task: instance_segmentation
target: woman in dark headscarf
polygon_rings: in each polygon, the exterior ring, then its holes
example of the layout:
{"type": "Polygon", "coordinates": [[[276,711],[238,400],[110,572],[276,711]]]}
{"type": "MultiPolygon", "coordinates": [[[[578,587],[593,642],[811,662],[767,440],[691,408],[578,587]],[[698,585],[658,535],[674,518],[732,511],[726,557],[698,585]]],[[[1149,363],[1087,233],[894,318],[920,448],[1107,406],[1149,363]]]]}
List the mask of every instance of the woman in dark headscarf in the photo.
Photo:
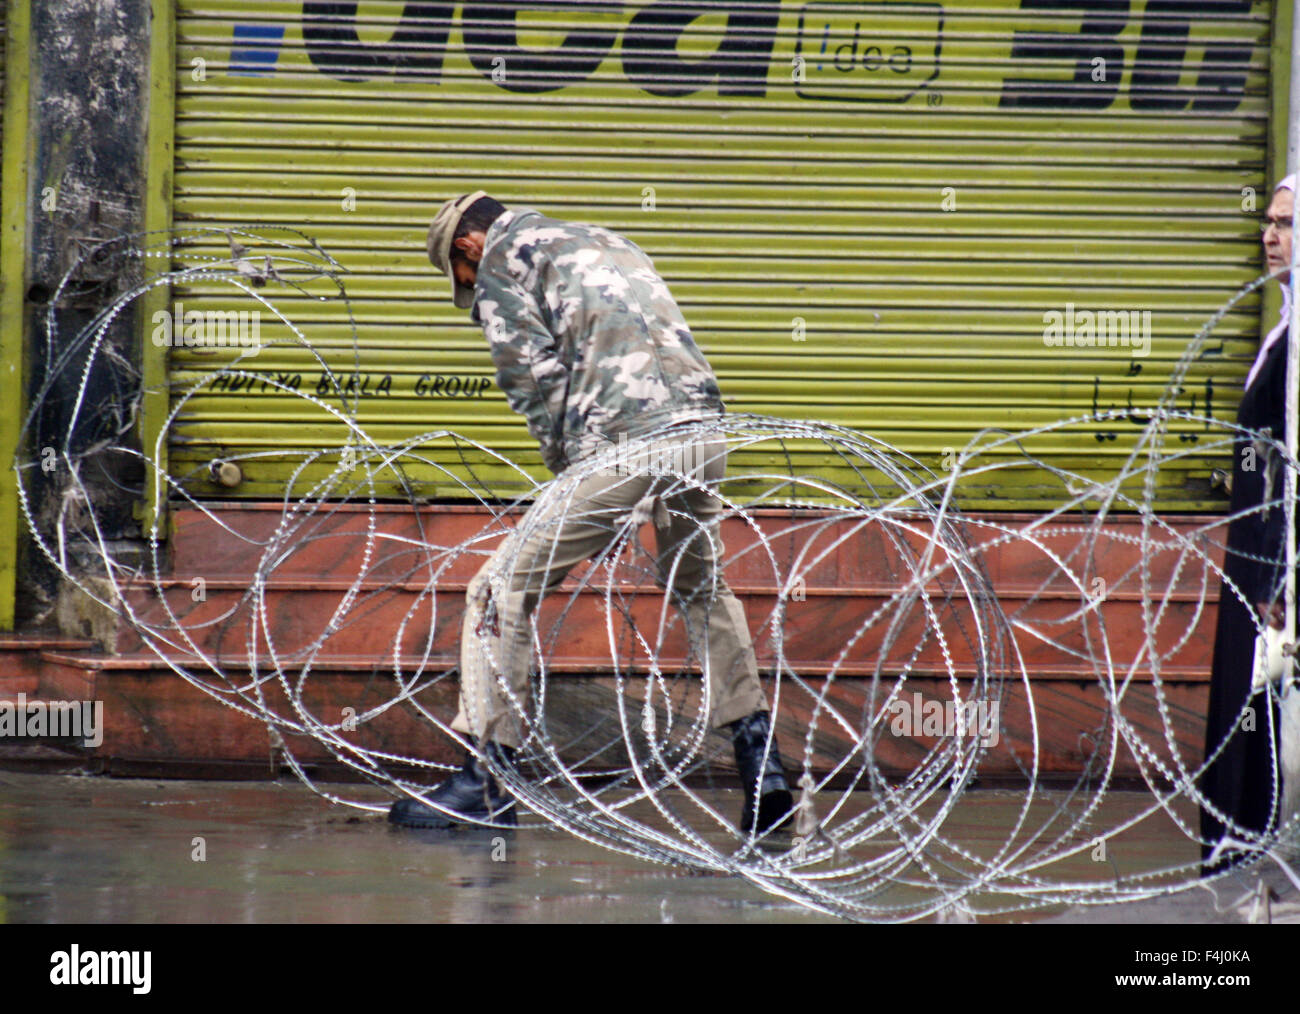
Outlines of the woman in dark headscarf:
{"type": "MultiPolygon", "coordinates": [[[[1280,566],[1285,528],[1280,503],[1284,478],[1280,460],[1264,441],[1239,435],[1235,444],[1230,521],[1224,570],[1226,579],[1220,591],[1206,735],[1206,757],[1223,748],[1201,776],[1199,787],[1216,814],[1202,804],[1203,873],[1208,875],[1245,856],[1241,851],[1223,853],[1211,864],[1211,854],[1224,835],[1241,840],[1276,830],[1282,792],[1281,775],[1275,759],[1279,756],[1279,711],[1271,693],[1255,691],[1256,643],[1262,623],[1279,629],[1284,623],[1281,607],[1284,567],[1280,566]],[[1230,588],[1229,581],[1251,605],[1246,606],[1230,588]]],[[[1279,275],[1284,296],[1281,319],[1263,341],[1247,378],[1237,417],[1238,426],[1285,442],[1287,352],[1290,311],[1289,270],[1279,275]]],[[[1266,214],[1263,239],[1268,271],[1275,272],[1291,264],[1293,207],[1296,179],[1293,174],[1278,184],[1266,214]]]]}

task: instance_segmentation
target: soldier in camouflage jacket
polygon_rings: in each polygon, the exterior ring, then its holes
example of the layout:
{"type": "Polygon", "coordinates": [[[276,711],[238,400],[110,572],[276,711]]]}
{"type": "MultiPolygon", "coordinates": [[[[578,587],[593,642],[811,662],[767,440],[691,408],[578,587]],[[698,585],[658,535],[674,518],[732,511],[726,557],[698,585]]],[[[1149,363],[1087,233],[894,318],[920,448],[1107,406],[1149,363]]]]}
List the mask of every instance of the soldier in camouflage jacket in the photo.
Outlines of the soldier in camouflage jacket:
{"type": "Polygon", "coordinates": [[[482,324],[497,371],[497,381],[513,410],[523,415],[553,473],[615,442],[621,433],[630,439],[673,422],[701,419],[723,410],[717,383],[669,291],[646,254],[632,242],[603,228],[557,221],[527,208],[503,212],[488,229],[477,268],[472,318],[482,324]]]}
{"type": "Polygon", "coordinates": [[[480,191],[444,204],[428,233],[430,261],[453,280],[454,301],[484,327],[500,385],[513,409],[524,415],[546,463],[559,477],[470,582],[461,638],[461,707],[451,728],[468,736],[480,753],[426,797],[433,806],[408,797],[394,805],[389,818],[399,824],[438,828],[465,821],[514,822],[513,809],[482,760],[509,766],[524,734],[532,639],[529,621],[539,602],[575,565],[608,548],[626,519],[663,496],[662,510],[653,509],[659,581],[672,587],[711,689],[711,723],[731,733],[745,794],[742,830],[760,834],[789,821],[793,804],[770,723],[743,607],[716,571],[720,503],[709,487],[725,476],[726,444],[720,437],[662,430],[677,423],[717,418],[723,410],[716,380],[664,282],[645,253],[628,240],[600,227],[557,221],[530,209],[507,210],[480,191]],[[589,456],[651,432],[680,451],[696,481],[667,493],[664,481],[645,468],[584,470],[570,467],[589,456]]]}

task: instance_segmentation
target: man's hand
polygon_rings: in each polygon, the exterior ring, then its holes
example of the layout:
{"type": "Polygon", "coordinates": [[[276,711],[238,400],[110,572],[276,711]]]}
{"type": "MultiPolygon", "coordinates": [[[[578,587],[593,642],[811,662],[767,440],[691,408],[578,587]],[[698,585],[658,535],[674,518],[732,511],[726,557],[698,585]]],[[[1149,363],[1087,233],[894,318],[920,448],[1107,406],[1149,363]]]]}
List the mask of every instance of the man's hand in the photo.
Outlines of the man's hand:
{"type": "Polygon", "coordinates": [[[1256,602],[1257,610],[1261,618],[1270,626],[1279,630],[1285,629],[1285,610],[1284,603],[1280,601],[1268,602],[1256,602]]]}

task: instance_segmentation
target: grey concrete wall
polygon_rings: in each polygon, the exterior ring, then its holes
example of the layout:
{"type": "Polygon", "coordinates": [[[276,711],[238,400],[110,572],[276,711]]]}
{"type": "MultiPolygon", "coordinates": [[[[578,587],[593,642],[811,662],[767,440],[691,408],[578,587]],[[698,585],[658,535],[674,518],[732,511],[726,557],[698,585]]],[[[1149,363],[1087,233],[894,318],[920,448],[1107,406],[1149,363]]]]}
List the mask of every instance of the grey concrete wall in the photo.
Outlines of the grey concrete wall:
{"type": "MultiPolygon", "coordinates": [[[[122,290],[140,279],[139,260],[124,255],[125,242],[81,264],[53,306],[56,328],[48,327],[47,312],[63,277],[97,242],[143,230],[151,25],[149,0],[33,0],[29,139],[32,160],[28,201],[27,375],[29,406],[40,404],[26,449],[31,461],[54,449],[59,456],[50,471],[28,469],[27,477],[42,524],[51,524],[62,514],[69,525],[85,518],[84,505],[69,500],[69,463],[62,455],[85,352],[69,340],[122,290]]],[[[114,371],[95,370],[97,381],[84,400],[91,408],[67,445],[109,537],[128,550],[139,532],[132,513],[143,471],[128,455],[99,445],[131,442],[130,425],[139,391],[139,353],[135,313],[125,313],[114,322],[106,337],[116,351],[114,371]]],[[[54,625],[59,588],[54,569],[29,542],[21,550],[16,626],[54,625]]],[[[103,568],[88,559],[82,564],[90,574],[103,568]]]]}

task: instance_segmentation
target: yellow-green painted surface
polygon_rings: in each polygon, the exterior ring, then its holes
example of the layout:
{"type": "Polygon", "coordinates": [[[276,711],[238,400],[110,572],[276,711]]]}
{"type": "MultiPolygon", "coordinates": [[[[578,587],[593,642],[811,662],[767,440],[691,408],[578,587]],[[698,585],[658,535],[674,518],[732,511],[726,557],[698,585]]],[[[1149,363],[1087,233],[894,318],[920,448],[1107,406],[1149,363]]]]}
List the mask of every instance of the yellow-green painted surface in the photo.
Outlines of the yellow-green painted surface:
{"type": "Polygon", "coordinates": [[[0,527],[0,631],[14,626],[19,514],[16,474],[12,467],[23,416],[24,336],[23,328],[26,244],[27,157],[27,89],[29,0],[3,0],[0,4],[0,29],[2,33],[4,78],[1,86],[3,118],[0,130],[3,140],[3,155],[0,159],[0,407],[0,527]]]}
{"type": "MultiPolygon", "coordinates": [[[[461,431],[542,472],[533,441],[494,385],[476,397],[429,395],[434,377],[491,377],[485,342],[424,257],[424,229],[442,199],[481,187],[508,204],[604,225],[632,238],[653,256],[716,370],[729,408],[852,425],[939,466],[945,448],[960,448],[982,427],[1026,428],[1111,407],[1154,405],[1181,351],[1207,318],[1261,269],[1257,222],[1268,200],[1272,2],[1094,2],[997,0],[975,3],[708,3],[672,22],[673,3],[511,5],[182,0],[177,11],[174,221],[177,226],[267,222],[301,227],[345,266],[360,339],[360,423],[382,444],[444,427],[461,431]],[[1047,346],[1050,314],[1150,310],[1151,349],[1047,346]]],[[[347,433],[322,411],[262,383],[205,392],[187,401],[172,431],[171,468],[204,495],[220,490],[201,478],[213,457],[339,443],[347,433]]],[[[1253,295],[1227,316],[1187,389],[1218,419],[1229,421],[1260,332],[1260,303],[1253,295]]],[[[1055,464],[1107,476],[1128,452],[1135,423],[1084,423],[1033,445],[1055,464]]],[[[354,372],[351,334],[339,304],[277,299],[336,370],[354,372]]],[[[1212,454],[1163,470],[1159,498],[1166,509],[1211,509],[1225,503],[1209,490],[1212,454]]],[[[1065,493],[1029,470],[1001,473],[974,491],[983,507],[1043,507],[1065,493]]],[[[272,347],[255,359],[256,373],[314,393],[322,373],[304,352],[272,347]]],[[[297,459],[247,461],[237,496],[276,496],[297,459]]],[[[173,397],[230,355],[175,348],[170,354],[173,397]]],[[[187,309],[252,309],[221,286],[176,289],[187,309]]],[[[428,495],[452,493],[431,468],[409,469],[428,495]]],[[[799,469],[834,471],[835,461],[812,450],[798,454],[799,469]]],[[[178,264],[226,249],[187,248],[178,264]]]]}
{"type": "MultiPolygon", "coordinates": [[[[173,136],[175,113],[175,0],[151,0],[151,20],[147,158],[145,186],[145,231],[152,235],[164,234],[170,223],[175,162],[173,136]]],[[[167,442],[164,430],[169,410],[168,350],[151,341],[156,313],[170,311],[170,287],[159,286],[151,288],[141,301],[140,316],[142,377],[145,391],[139,421],[140,441],[148,464],[145,470],[145,495],[139,507],[145,531],[154,531],[160,528],[158,510],[167,503],[167,442]]]]}

